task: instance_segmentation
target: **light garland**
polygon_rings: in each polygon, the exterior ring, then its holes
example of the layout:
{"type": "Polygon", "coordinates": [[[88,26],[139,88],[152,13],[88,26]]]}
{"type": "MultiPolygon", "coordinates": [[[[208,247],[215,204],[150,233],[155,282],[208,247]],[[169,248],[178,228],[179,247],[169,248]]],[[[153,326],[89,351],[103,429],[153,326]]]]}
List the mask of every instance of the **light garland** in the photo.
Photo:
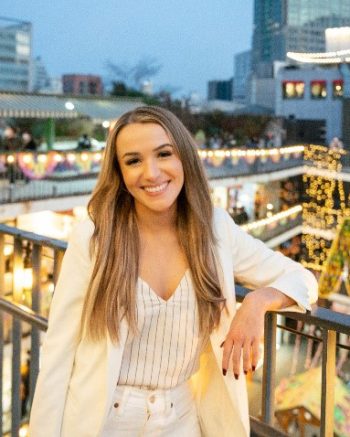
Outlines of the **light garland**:
{"type": "Polygon", "coordinates": [[[227,150],[223,149],[211,150],[198,150],[198,154],[202,159],[211,158],[224,158],[237,157],[241,158],[252,157],[268,157],[280,155],[300,154],[304,152],[305,146],[303,145],[297,145],[293,146],[279,148],[265,149],[235,149],[227,150]]]}
{"type": "Polygon", "coordinates": [[[350,50],[340,50],[342,51],[337,51],[321,53],[313,53],[291,52],[287,52],[287,58],[302,63],[307,63],[330,64],[336,64],[344,62],[350,62],[350,50]]]}
{"type": "Polygon", "coordinates": [[[243,229],[248,232],[254,231],[255,229],[269,225],[273,223],[277,223],[285,219],[296,215],[302,211],[302,205],[298,205],[286,210],[278,213],[269,217],[253,222],[239,226],[243,229]]]}
{"type": "MultiPolygon", "coordinates": [[[[58,173],[63,176],[65,172],[71,172],[72,170],[78,174],[97,173],[100,168],[100,164],[103,159],[103,152],[94,152],[90,151],[78,152],[73,151],[65,152],[50,151],[46,153],[19,152],[11,154],[0,154],[0,168],[4,171],[7,165],[17,164],[25,175],[31,179],[40,179],[58,173]]],[[[282,148],[262,149],[238,149],[198,150],[198,153],[201,159],[217,167],[223,164],[225,159],[229,159],[233,165],[237,165],[239,159],[244,159],[248,164],[252,164],[257,158],[264,162],[269,158],[274,162],[278,162],[281,158],[288,159],[292,155],[297,158],[301,156],[305,148],[303,145],[296,145],[282,148]]]]}

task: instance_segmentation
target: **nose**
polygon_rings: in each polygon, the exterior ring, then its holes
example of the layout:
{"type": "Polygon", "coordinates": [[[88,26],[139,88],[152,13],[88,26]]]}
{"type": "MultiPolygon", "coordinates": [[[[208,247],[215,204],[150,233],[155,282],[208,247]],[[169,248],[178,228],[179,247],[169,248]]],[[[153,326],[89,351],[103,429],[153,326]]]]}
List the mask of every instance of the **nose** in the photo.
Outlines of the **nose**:
{"type": "Polygon", "coordinates": [[[144,167],[144,177],[149,180],[156,180],[160,174],[160,169],[157,160],[153,159],[149,159],[151,160],[146,161],[144,167]]]}

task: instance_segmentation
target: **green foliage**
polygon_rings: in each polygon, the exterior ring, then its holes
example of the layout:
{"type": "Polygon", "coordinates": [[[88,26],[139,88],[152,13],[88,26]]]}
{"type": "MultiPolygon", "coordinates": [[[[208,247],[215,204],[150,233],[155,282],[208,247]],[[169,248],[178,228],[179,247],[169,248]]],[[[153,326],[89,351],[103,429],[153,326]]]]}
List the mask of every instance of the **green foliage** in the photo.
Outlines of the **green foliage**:
{"type": "Polygon", "coordinates": [[[55,124],[56,137],[79,138],[82,134],[86,134],[90,136],[93,134],[94,126],[91,120],[82,118],[76,119],[61,119],[56,121],[55,124]]]}
{"type": "Polygon", "coordinates": [[[115,82],[116,81],[112,82],[112,89],[110,93],[110,95],[120,97],[143,97],[144,95],[143,93],[134,88],[129,87],[128,88],[124,82],[119,81],[115,82]]]}

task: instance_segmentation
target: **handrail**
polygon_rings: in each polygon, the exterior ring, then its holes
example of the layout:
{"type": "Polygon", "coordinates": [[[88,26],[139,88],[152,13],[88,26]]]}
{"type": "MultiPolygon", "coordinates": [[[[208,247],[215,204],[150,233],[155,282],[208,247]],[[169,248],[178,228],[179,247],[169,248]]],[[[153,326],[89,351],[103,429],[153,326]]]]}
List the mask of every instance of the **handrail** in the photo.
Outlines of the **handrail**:
{"type": "Polygon", "coordinates": [[[3,224],[0,224],[0,234],[10,235],[17,238],[26,240],[41,246],[51,247],[50,248],[62,250],[66,250],[67,246],[67,242],[60,240],[48,237],[31,232],[27,231],[14,227],[3,224]]]}
{"type": "MultiPolygon", "coordinates": [[[[345,314],[341,313],[322,307],[313,304],[312,311],[304,313],[291,312],[283,311],[275,311],[276,313],[298,321],[302,321],[307,323],[311,323],[323,328],[327,329],[331,329],[337,331],[350,335],[350,315],[345,314]]],[[[244,298],[249,292],[247,289],[236,285],[236,298],[238,302],[242,302],[244,298]]]]}
{"type": "Polygon", "coordinates": [[[48,327],[48,319],[36,314],[36,313],[27,307],[10,301],[10,300],[0,297],[0,309],[8,313],[24,322],[28,323],[38,328],[42,331],[46,331],[48,327]]]}

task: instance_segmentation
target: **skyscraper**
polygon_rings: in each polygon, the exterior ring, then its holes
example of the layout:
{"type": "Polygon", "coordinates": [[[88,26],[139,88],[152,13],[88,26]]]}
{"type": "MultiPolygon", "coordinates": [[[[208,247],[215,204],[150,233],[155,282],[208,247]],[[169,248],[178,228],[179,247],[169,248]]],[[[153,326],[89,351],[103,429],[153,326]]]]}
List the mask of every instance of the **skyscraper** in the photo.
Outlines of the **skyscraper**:
{"type": "Polygon", "coordinates": [[[0,90],[6,90],[27,92],[31,90],[31,23],[7,18],[0,17],[0,90]]]}
{"type": "Polygon", "coordinates": [[[279,60],[284,62],[287,51],[308,52],[325,52],[325,29],[331,27],[350,26],[350,0],[255,0],[254,11],[253,53],[252,60],[253,72],[259,77],[272,77],[273,71],[273,61],[279,60]]]}
{"type": "Polygon", "coordinates": [[[208,82],[208,100],[223,100],[230,101],[232,100],[233,84],[233,80],[232,78],[228,80],[213,80],[208,82]]]}

